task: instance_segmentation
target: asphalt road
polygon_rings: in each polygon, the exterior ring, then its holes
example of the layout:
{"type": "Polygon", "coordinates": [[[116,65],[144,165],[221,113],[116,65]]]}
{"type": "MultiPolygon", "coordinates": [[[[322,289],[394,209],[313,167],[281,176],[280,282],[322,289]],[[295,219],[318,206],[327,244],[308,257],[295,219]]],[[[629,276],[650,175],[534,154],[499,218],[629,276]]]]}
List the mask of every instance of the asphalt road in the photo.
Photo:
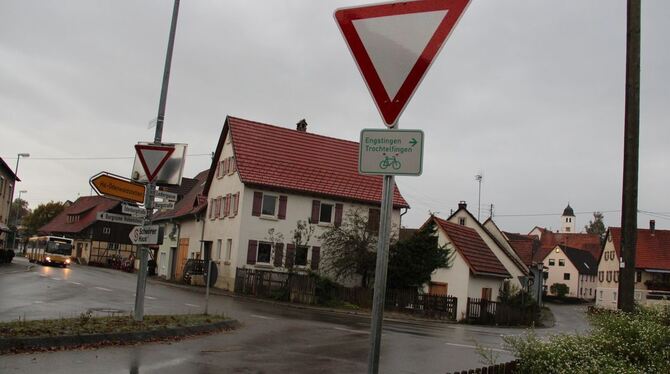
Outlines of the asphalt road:
{"type": "MultiPolygon", "coordinates": [[[[0,356],[0,372],[5,373],[175,373],[361,373],[366,371],[369,333],[369,317],[290,307],[223,296],[211,295],[209,310],[213,313],[223,313],[241,322],[242,326],[234,331],[168,343],[156,343],[98,349],[0,356]]],[[[26,272],[27,261],[19,257],[11,267],[0,268],[0,320],[33,319],[77,316],[90,308],[103,315],[114,312],[130,313],[133,307],[136,275],[117,271],[76,265],[69,269],[36,266],[26,272]]],[[[476,344],[492,349],[501,363],[513,358],[504,348],[501,336],[522,334],[522,329],[496,328],[419,321],[389,320],[384,322],[380,373],[441,373],[481,366],[481,358],[476,352],[476,344]]],[[[202,313],[204,306],[204,294],[155,283],[148,283],[144,308],[147,314],[202,313]]],[[[585,331],[588,327],[581,307],[563,306],[553,308],[557,321],[556,328],[539,330],[541,335],[559,331],[585,331]]]]}

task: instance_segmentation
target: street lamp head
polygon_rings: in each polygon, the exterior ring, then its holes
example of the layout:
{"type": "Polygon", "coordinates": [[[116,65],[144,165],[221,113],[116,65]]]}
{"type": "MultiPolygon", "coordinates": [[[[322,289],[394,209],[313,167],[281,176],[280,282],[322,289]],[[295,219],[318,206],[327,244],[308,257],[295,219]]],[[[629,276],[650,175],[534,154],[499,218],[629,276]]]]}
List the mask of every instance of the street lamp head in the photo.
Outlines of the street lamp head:
{"type": "Polygon", "coordinates": [[[18,157],[22,157],[26,158],[30,157],[30,154],[28,153],[18,153],[17,155],[18,157]]]}
{"type": "Polygon", "coordinates": [[[22,194],[29,192],[26,190],[20,190],[19,193],[22,194]]]}

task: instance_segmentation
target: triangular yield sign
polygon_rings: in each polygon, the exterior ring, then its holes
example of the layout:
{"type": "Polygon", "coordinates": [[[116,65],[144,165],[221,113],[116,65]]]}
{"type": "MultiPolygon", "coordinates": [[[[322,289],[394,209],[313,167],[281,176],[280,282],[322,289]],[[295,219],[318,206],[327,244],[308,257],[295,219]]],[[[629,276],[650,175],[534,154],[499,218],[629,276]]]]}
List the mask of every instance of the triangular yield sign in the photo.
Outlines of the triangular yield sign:
{"type": "Polygon", "coordinates": [[[360,7],[339,9],[335,13],[335,18],[380,112],[387,126],[393,127],[397,119],[402,112],[463,12],[471,0],[421,0],[417,1],[378,4],[360,7]]]}
{"type": "Polygon", "coordinates": [[[176,148],[169,146],[162,146],[138,144],[135,147],[140,162],[147,176],[149,182],[153,181],[163,166],[173,153],[176,148]]]}

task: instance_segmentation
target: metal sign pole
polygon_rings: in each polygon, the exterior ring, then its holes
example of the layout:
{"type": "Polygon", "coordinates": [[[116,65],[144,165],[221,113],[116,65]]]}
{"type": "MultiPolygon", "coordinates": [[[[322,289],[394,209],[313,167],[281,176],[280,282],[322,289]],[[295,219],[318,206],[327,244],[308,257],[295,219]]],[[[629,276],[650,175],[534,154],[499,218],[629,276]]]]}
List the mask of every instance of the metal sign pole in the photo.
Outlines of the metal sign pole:
{"type": "MultiPolygon", "coordinates": [[[[386,284],[389,252],[389,248],[393,205],[393,196],[395,184],[395,180],[393,175],[385,175],[383,180],[379,235],[375,275],[372,317],[371,325],[370,346],[370,350],[368,362],[368,374],[377,374],[379,370],[379,362],[383,316],[385,302],[386,284]]],[[[397,129],[398,124],[397,120],[393,128],[397,129]]]]}
{"type": "Polygon", "coordinates": [[[208,261],[208,267],[206,281],[206,294],[205,305],[204,314],[207,315],[208,313],[208,309],[210,285],[211,267],[212,266],[211,253],[210,254],[210,258],[208,261]]]}
{"type": "MultiPolygon", "coordinates": [[[[163,125],[165,112],[171,63],[179,8],[179,0],[175,0],[174,5],[164,70],[155,134],[154,143],[161,144],[162,140],[163,125]]],[[[134,316],[135,321],[142,321],[144,313],[144,300],[148,263],[148,252],[149,248],[146,246],[140,246],[139,250],[140,260],[140,268],[138,272],[138,276],[135,305],[134,316]]],[[[153,208],[153,201],[155,197],[156,183],[152,181],[147,187],[145,199],[145,207],[147,211],[145,221],[145,226],[151,225],[152,212],[153,208]]]]}

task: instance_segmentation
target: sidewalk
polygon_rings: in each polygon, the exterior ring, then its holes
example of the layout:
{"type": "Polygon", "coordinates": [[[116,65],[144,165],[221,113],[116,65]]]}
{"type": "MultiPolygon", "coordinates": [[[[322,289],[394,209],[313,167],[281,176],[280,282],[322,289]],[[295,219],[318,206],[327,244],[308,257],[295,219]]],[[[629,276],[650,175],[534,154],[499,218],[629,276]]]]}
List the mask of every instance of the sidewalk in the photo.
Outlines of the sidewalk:
{"type": "Polygon", "coordinates": [[[12,262],[8,264],[0,264],[0,275],[19,273],[28,271],[36,265],[29,263],[27,259],[23,257],[17,257],[14,257],[12,262]]]}

